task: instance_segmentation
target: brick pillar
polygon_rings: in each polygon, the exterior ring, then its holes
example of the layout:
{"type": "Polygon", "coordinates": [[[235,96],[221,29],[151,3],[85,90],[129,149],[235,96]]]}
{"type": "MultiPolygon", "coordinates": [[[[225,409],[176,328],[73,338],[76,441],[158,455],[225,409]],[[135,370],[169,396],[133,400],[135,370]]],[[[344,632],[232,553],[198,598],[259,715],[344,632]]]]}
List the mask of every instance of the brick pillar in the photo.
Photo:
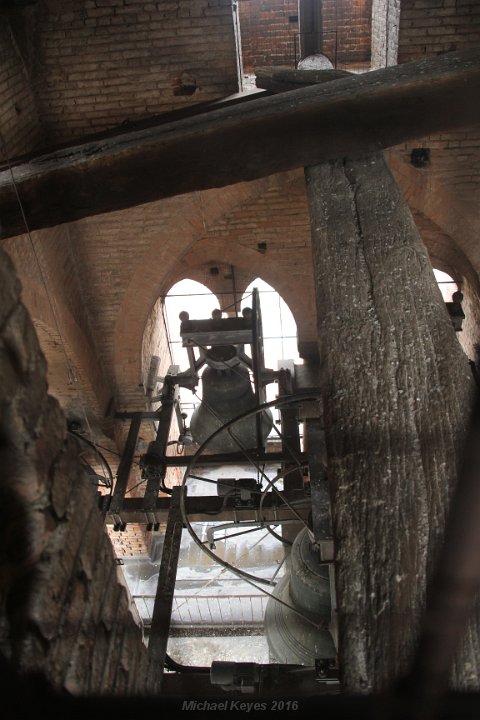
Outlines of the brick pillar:
{"type": "MultiPolygon", "coordinates": [[[[104,530],[95,488],[82,468],[76,443],[67,435],[65,418],[56,400],[47,395],[46,366],[31,320],[20,299],[21,289],[8,256],[0,250],[0,652],[9,659],[15,671],[43,673],[52,685],[76,693],[131,693],[147,690],[146,670],[147,652],[142,640],[142,633],[130,611],[130,600],[119,578],[111,544],[104,530]]],[[[22,703],[31,703],[31,698],[19,697],[15,700],[18,717],[27,713],[22,703]]]]}

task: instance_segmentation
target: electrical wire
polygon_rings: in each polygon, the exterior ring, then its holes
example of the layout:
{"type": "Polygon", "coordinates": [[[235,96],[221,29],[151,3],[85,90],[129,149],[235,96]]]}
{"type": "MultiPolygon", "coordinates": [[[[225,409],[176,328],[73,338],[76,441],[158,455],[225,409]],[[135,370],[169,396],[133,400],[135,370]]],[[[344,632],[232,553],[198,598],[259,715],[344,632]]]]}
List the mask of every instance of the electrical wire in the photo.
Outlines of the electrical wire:
{"type": "Polygon", "coordinates": [[[205,511],[204,515],[205,514],[211,516],[215,516],[220,514],[225,511],[227,503],[228,500],[230,496],[234,494],[234,490],[231,491],[226,493],[223,497],[223,501],[220,509],[212,511],[205,511]]]}
{"type": "MultiPolygon", "coordinates": [[[[275,405],[279,405],[278,400],[250,411],[228,423],[224,423],[210,406],[195,393],[194,394],[203,403],[220,423],[221,427],[211,435],[208,439],[199,449],[193,458],[185,473],[182,484],[181,503],[182,516],[189,532],[198,546],[224,568],[223,572],[228,570],[241,577],[254,587],[284,605],[297,614],[303,617],[315,627],[319,627],[301,612],[294,608],[256,584],[258,582],[269,585],[275,585],[274,579],[270,580],[263,578],[259,578],[243,571],[222,560],[208,550],[205,546],[204,542],[200,540],[194,531],[186,515],[185,508],[185,501],[186,483],[189,478],[211,482],[215,484],[222,484],[199,476],[194,476],[191,470],[196,460],[208,443],[217,435],[221,432],[226,430],[240,450],[253,465],[257,471],[257,477],[263,477],[272,490],[282,499],[282,503],[288,506],[292,512],[302,524],[308,527],[302,518],[274,485],[281,477],[302,467],[302,465],[290,447],[287,448],[293,460],[297,466],[276,477],[272,483],[265,472],[265,466],[262,467],[253,460],[234,433],[230,428],[232,424],[239,421],[244,416],[256,415],[259,412],[265,412],[266,406],[275,405]]],[[[244,531],[226,536],[223,540],[250,532],[258,531],[257,527],[252,530],[244,531]]],[[[230,368],[227,363],[223,363],[228,370],[241,374],[236,368],[230,368]]],[[[229,493],[225,495],[222,508],[225,506],[229,493]]],[[[283,404],[288,400],[283,397],[279,404],[283,404]]],[[[274,423],[277,434],[281,437],[281,433],[274,423]]],[[[274,532],[274,537],[279,538],[274,532]]],[[[222,511],[216,511],[215,514],[217,514],[222,511]]],[[[267,532],[270,532],[268,525],[267,532]]],[[[267,536],[265,534],[261,540],[267,536]]],[[[302,397],[303,400],[307,398],[302,397]]]]}
{"type": "MultiPolygon", "coordinates": [[[[199,589],[192,597],[194,597],[210,586],[213,583],[217,582],[225,573],[229,571],[229,567],[222,567],[219,573],[215,576],[211,578],[203,585],[199,589]]],[[[239,562],[267,537],[266,532],[252,547],[247,549],[237,558],[239,562]]],[[[277,584],[274,581],[285,561],[284,557],[279,566],[276,570],[271,580],[272,580],[271,584],[273,585],[277,584]]],[[[177,609],[180,609],[186,605],[188,601],[186,598],[184,602],[177,605],[177,609]]],[[[257,589],[266,594],[270,595],[261,588],[254,586],[257,589]]],[[[280,603],[285,604],[281,600],[280,603]]],[[[294,608],[292,609],[296,612],[294,608]]]]}
{"type": "MultiPolygon", "coordinates": [[[[222,567],[219,573],[210,579],[202,586],[198,590],[193,596],[194,597],[207,588],[213,583],[218,581],[225,573],[229,571],[229,568],[225,567],[222,567]]],[[[252,547],[246,550],[239,556],[238,561],[242,560],[248,553],[262,541],[266,538],[267,534],[265,533],[252,547]]],[[[186,605],[189,599],[185,599],[185,601],[177,606],[177,610],[180,609],[186,605]]],[[[275,577],[277,573],[276,571],[275,577]]]]}
{"type": "Polygon", "coordinates": [[[131,492],[141,485],[147,482],[147,478],[143,479],[133,486],[130,489],[126,490],[125,495],[129,494],[131,492]]]}
{"type": "MultiPolygon", "coordinates": [[[[293,542],[283,537],[272,530],[269,524],[265,524],[265,526],[272,536],[284,544],[288,546],[292,546],[293,542]]],[[[287,475],[292,472],[295,472],[298,468],[295,467],[287,470],[284,472],[278,473],[271,481],[272,484],[274,484],[285,477],[287,475]]],[[[270,488],[266,488],[262,493],[259,507],[260,513],[263,509],[263,503],[269,489],[270,488]]]]}
{"type": "MultiPolygon", "coordinates": [[[[283,502],[297,518],[300,523],[309,529],[308,525],[302,517],[297,512],[290,503],[288,499],[275,487],[275,483],[270,481],[270,479],[266,473],[261,469],[259,464],[250,456],[238,438],[230,431],[229,427],[237,422],[244,417],[257,414],[259,410],[256,407],[256,409],[249,411],[225,424],[213,433],[206,441],[202,447],[209,442],[220,433],[226,429],[233,441],[236,443],[240,450],[254,467],[261,472],[264,479],[275,493],[280,497],[283,502]]],[[[271,535],[284,544],[287,545],[291,544],[289,540],[283,539],[266,525],[268,531],[271,535]]],[[[203,402],[215,418],[221,423],[222,421],[213,409],[208,403],[203,402]]],[[[275,480],[276,481],[285,475],[298,469],[302,465],[298,464],[298,466],[289,470],[282,474],[279,474],[275,480]]],[[[279,403],[276,401],[272,401],[269,405],[275,405],[279,403]]],[[[247,573],[251,578],[254,577],[256,581],[258,579],[249,573],[247,573]]],[[[204,551],[208,553],[208,549],[202,546],[204,551]]],[[[239,571],[244,578],[245,574],[243,571],[239,571]]],[[[293,454],[291,450],[289,454],[293,454]]],[[[234,568],[231,572],[235,572],[234,568]]]]}
{"type": "MultiPolygon", "coordinates": [[[[257,532],[265,527],[265,525],[263,521],[260,520],[254,523],[244,523],[240,522],[236,523],[228,523],[214,528],[211,534],[213,541],[221,542],[229,539],[235,537],[250,533],[257,532]],[[248,524],[253,526],[248,529],[240,531],[229,535],[225,535],[219,538],[215,538],[215,532],[219,531],[226,531],[227,528],[242,527],[248,524]]],[[[211,540],[202,541],[204,545],[211,540]]]]}
{"type": "MultiPolygon", "coordinates": [[[[122,454],[118,452],[97,443],[95,443],[95,446],[118,457],[121,458],[122,454]]],[[[139,465],[140,463],[136,461],[133,461],[133,463],[139,465]]]]}
{"type": "MultiPolygon", "coordinates": [[[[211,440],[226,429],[232,439],[236,443],[240,450],[254,467],[256,467],[257,472],[261,472],[262,476],[271,488],[282,500],[284,504],[288,506],[292,513],[297,517],[298,521],[308,528],[308,525],[292,506],[286,497],[276,488],[274,483],[271,483],[270,479],[263,470],[261,470],[260,466],[251,456],[243,446],[239,439],[235,436],[229,428],[237,422],[252,415],[258,414],[260,408],[256,408],[245,413],[224,424],[208,438],[194,457],[196,457],[202,448],[206,446],[211,440]]],[[[202,401],[215,418],[222,424],[222,421],[208,403],[202,401]]],[[[277,406],[279,401],[272,401],[265,406],[277,406]]],[[[287,472],[292,472],[302,466],[300,464],[287,472]]]]}
{"type": "Polygon", "coordinates": [[[93,449],[99,457],[107,471],[109,478],[109,484],[106,486],[110,488],[110,495],[112,494],[113,484],[113,474],[111,470],[110,466],[103,454],[98,450],[96,445],[88,439],[75,431],[68,429],[69,434],[73,435],[93,448],[93,449]]]}

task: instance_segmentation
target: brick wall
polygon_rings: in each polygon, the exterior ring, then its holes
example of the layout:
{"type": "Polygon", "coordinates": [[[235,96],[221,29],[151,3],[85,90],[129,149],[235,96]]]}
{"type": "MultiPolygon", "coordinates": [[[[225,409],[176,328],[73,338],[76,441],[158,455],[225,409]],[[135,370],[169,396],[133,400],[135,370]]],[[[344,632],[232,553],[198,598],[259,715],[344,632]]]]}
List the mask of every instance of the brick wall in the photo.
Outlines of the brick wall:
{"type": "MultiPolygon", "coordinates": [[[[102,259],[105,254],[117,258],[115,243],[115,230],[110,231],[112,221],[117,225],[120,238],[127,237],[121,251],[125,256],[119,282],[114,284],[102,283],[101,274],[98,278],[101,297],[105,299],[106,310],[112,297],[117,304],[114,309],[115,324],[102,324],[102,336],[113,352],[119,409],[134,409],[144,406],[145,401],[141,363],[141,350],[144,331],[149,315],[159,296],[166,293],[171,286],[172,278],[176,279],[184,272],[187,252],[196,245],[211,223],[262,190],[270,181],[266,180],[252,183],[244,183],[220,189],[180,196],[157,203],[151,203],[135,209],[102,217],[101,227],[93,219],[87,228],[82,220],[80,224],[85,232],[84,247],[88,236],[94,248],[100,245],[102,250],[97,260],[108,268],[108,258],[102,259]],[[129,237],[135,237],[135,245],[128,241],[129,237]]],[[[101,312],[96,315],[101,320],[101,312]]]]}
{"type": "Polygon", "coordinates": [[[468,357],[473,360],[477,359],[475,348],[480,340],[480,285],[477,274],[467,258],[453,240],[433,222],[419,213],[415,213],[414,218],[418,229],[429,254],[432,266],[449,274],[456,282],[464,297],[462,305],[465,316],[462,331],[456,334],[457,339],[468,357]]]}
{"type": "Polygon", "coordinates": [[[323,52],[339,67],[347,67],[369,62],[371,54],[371,26],[372,0],[323,0],[322,10],[323,32],[323,52]]]}
{"type": "MultiPolygon", "coordinates": [[[[163,308],[163,298],[160,298],[155,304],[149,316],[144,332],[142,344],[142,366],[143,384],[146,392],[148,389],[148,376],[151,364],[152,357],[156,356],[159,360],[157,376],[164,377],[172,363],[164,321],[163,308]]],[[[158,385],[154,389],[158,392],[158,385]]]]}
{"type": "Polygon", "coordinates": [[[463,277],[467,277],[472,286],[478,285],[478,273],[477,269],[480,265],[480,247],[471,239],[480,236],[480,216],[477,211],[478,207],[463,199],[460,194],[454,193],[439,182],[435,176],[428,177],[428,172],[415,168],[409,163],[403,161],[395,150],[391,149],[386,153],[394,176],[415,218],[419,216],[430,219],[448,239],[443,245],[442,251],[444,258],[448,258],[452,268],[457,268],[463,277]]]}
{"type": "Polygon", "coordinates": [[[220,248],[228,248],[235,266],[252,273],[252,278],[259,276],[269,283],[282,297],[289,306],[297,322],[298,336],[301,341],[316,341],[316,317],[311,259],[310,225],[303,170],[283,176],[282,181],[272,186],[268,191],[244,204],[211,226],[203,239],[192,250],[191,256],[184,258],[189,265],[193,264],[193,256],[200,265],[202,259],[221,260],[226,252],[220,248]],[[258,246],[263,242],[266,247],[260,252],[258,246]]]}
{"type": "Polygon", "coordinates": [[[258,67],[267,67],[280,65],[294,67],[298,56],[298,0],[239,0],[238,4],[243,62],[245,73],[252,73],[258,67]]]}
{"type": "Polygon", "coordinates": [[[478,207],[480,200],[480,129],[476,127],[470,127],[421,138],[396,148],[399,154],[406,162],[410,162],[412,150],[416,148],[424,148],[430,151],[429,159],[424,171],[427,176],[436,179],[439,183],[453,192],[459,194],[464,202],[467,201],[478,207]]]}
{"type": "Polygon", "coordinates": [[[146,651],[140,629],[130,613],[130,600],[118,577],[111,545],[104,530],[95,492],[78,464],[78,448],[66,439],[65,419],[56,401],[47,395],[45,365],[29,316],[20,301],[20,288],[8,256],[2,252],[0,258],[0,458],[2,470],[0,477],[0,578],[0,649],[18,671],[42,671],[55,686],[75,693],[98,692],[132,692],[145,690],[146,651]]]}
{"type": "MultiPolygon", "coordinates": [[[[415,148],[427,148],[430,152],[430,159],[426,166],[419,171],[424,183],[432,213],[434,193],[429,188],[437,187],[442,192],[447,191],[448,202],[434,212],[432,218],[443,217],[438,222],[447,231],[458,226],[458,219],[454,221],[446,216],[454,214],[454,209],[460,202],[464,210],[462,223],[476,216],[480,195],[480,133],[477,126],[417,139],[395,149],[406,163],[410,162],[411,151],[415,148]]],[[[407,62],[425,56],[474,46],[480,44],[480,5],[477,0],[402,0],[399,36],[399,62],[407,62]]],[[[465,244],[470,242],[471,234],[462,230],[465,244]]]]}
{"type": "MultiPolygon", "coordinates": [[[[164,335],[159,336],[156,322],[147,320],[156,300],[181,273],[185,277],[185,252],[201,238],[210,222],[264,189],[272,181],[266,180],[147,204],[128,210],[85,219],[77,223],[32,233],[32,243],[27,235],[9,239],[4,244],[16,264],[24,283],[23,297],[39,328],[43,348],[50,362],[52,389],[66,409],[84,406],[104,424],[103,417],[114,387],[117,409],[136,409],[145,407],[144,383],[152,354],[161,355],[163,363],[160,374],[164,373],[168,364],[164,335]],[[74,378],[70,376],[65,347],[74,371],[74,378]],[[123,344],[116,357],[115,344],[120,338],[123,344]],[[47,294],[43,279],[49,290],[47,294]]],[[[253,273],[260,253],[252,251],[250,266],[253,273]]],[[[119,429],[117,447],[121,447],[126,427],[125,423],[119,429]]],[[[246,255],[241,249],[241,260],[245,261],[246,255]]]]}
{"type": "Polygon", "coordinates": [[[96,321],[108,363],[114,362],[117,408],[134,410],[145,406],[143,384],[147,362],[142,357],[146,358],[155,351],[145,348],[145,327],[150,337],[157,332],[147,325],[158,297],[166,293],[176,280],[187,277],[203,280],[196,272],[204,272],[207,264],[234,265],[238,274],[238,290],[242,283],[259,275],[279,291],[295,315],[300,339],[316,343],[316,336],[310,249],[310,232],[303,173],[299,171],[216,190],[184,196],[80,222],[71,231],[80,252],[85,253],[85,269],[91,268],[88,279],[92,290],[84,296],[86,302],[96,303],[96,321]],[[116,283],[104,282],[111,269],[108,262],[114,259],[116,283]],[[267,252],[261,253],[256,245],[267,242],[267,252]]]}
{"type": "Polygon", "coordinates": [[[402,0],[401,9],[399,45],[399,63],[417,59],[426,55],[433,55],[451,50],[457,50],[480,43],[480,5],[477,0],[402,0]]]}
{"type": "Polygon", "coordinates": [[[50,141],[61,141],[176,108],[228,95],[237,91],[238,83],[231,0],[165,0],[158,2],[139,0],[49,0],[46,12],[38,19],[38,93],[42,117],[47,125],[50,141]]]}
{"type": "Polygon", "coordinates": [[[50,373],[50,381],[55,395],[65,410],[78,404],[79,397],[101,417],[104,413],[112,394],[96,345],[95,323],[84,300],[84,291],[81,285],[77,257],[71,241],[68,226],[64,225],[5,240],[3,246],[14,262],[23,284],[22,299],[38,325],[43,349],[51,364],[58,372],[50,373]]]}
{"type": "MultiPolygon", "coordinates": [[[[240,0],[239,4],[243,59],[245,72],[253,72],[255,67],[265,66],[286,65],[294,67],[299,58],[300,32],[304,32],[293,19],[298,17],[298,0],[240,0]]],[[[322,0],[322,30],[323,52],[328,55],[333,62],[340,66],[349,66],[368,62],[370,58],[371,30],[371,0],[322,0]]]]}
{"type": "Polygon", "coordinates": [[[458,339],[468,357],[475,361],[479,360],[477,350],[480,344],[480,300],[477,286],[473,286],[468,278],[463,278],[460,284],[460,289],[463,295],[462,308],[465,315],[462,330],[458,335],[458,339]]]}
{"type": "Polygon", "coordinates": [[[1,99],[0,112],[0,158],[6,158],[25,153],[34,148],[39,144],[42,138],[42,131],[30,82],[29,72],[19,46],[9,23],[5,17],[0,17],[0,95],[1,99]]]}
{"type": "Polygon", "coordinates": [[[92,348],[92,341],[81,293],[72,264],[72,257],[68,251],[69,239],[65,225],[55,228],[17,237],[4,240],[2,246],[14,263],[22,283],[22,301],[32,317],[42,350],[48,362],[47,377],[50,392],[60,403],[67,416],[73,411],[73,415],[84,422],[85,417],[78,417],[82,407],[88,412],[103,413],[108,396],[105,392],[106,386],[103,374],[92,348]]]}
{"type": "Polygon", "coordinates": [[[470,359],[475,359],[475,346],[479,343],[480,331],[480,285],[477,272],[475,268],[479,256],[474,245],[470,242],[470,238],[478,235],[480,223],[476,211],[472,214],[472,206],[458,196],[453,196],[450,189],[439,183],[438,178],[428,179],[429,171],[413,167],[406,159],[402,160],[399,152],[395,149],[390,149],[386,154],[393,173],[412,211],[414,219],[430,257],[433,266],[448,273],[457,281],[464,296],[463,309],[466,316],[462,332],[457,334],[457,339],[470,359]]]}
{"type": "Polygon", "coordinates": [[[107,526],[107,532],[113,547],[116,558],[131,557],[148,557],[149,553],[149,545],[151,533],[146,533],[146,524],[128,523],[124,531],[114,531],[112,526],[107,526]]]}
{"type": "Polygon", "coordinates": [[[397,64],[398,52],[398,40],[400,17],[400,6],[401,0],[373,0],[372,5],[372,25],[371,48],[371,69],[377,69],[397,64]]]}

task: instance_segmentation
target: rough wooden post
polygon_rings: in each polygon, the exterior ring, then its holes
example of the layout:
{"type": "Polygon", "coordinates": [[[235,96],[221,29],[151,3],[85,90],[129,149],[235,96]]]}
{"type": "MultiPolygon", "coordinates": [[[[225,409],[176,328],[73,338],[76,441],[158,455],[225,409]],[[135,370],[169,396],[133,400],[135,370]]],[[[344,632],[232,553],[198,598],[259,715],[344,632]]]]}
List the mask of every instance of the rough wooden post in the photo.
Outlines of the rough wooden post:
{"type": "Polygon", "coordinates": [[[382,687],[406,670],[411,659],[425,598],[426,584],[441,542],[447,508],[461,454],[475,388],[466,357],[459,346],[432,273],[430,262],[408,209],[381,155],[373,155],[358,160],[334,161],[305,169],[310,206],[321,362],[323,366],[329,480],[332,494],[339,612],[340,659],[344,690],[364,692],[382,687]]]}

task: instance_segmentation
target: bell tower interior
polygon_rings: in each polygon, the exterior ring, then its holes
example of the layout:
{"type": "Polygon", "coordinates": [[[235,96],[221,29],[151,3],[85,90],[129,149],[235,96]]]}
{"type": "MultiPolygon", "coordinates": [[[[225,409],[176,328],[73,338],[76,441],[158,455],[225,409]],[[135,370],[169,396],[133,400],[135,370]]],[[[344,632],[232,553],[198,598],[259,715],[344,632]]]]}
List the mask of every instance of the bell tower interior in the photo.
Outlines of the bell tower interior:
{"type": "Polygon", "coordinates": [[[15,698],[19,715],[42,705],[44,712],[115,712],[239,710],[299,710],[374,717],[379,696],[409,717],[477,717],[480,680],[480,637],[475,552],[480,503],[476,495],[480,326],[479,190],[480,186],[480,12],[475,0],[99,0],[9,0],[0,7],[0,540],[0,653],[9,699],[15,698]]]}

